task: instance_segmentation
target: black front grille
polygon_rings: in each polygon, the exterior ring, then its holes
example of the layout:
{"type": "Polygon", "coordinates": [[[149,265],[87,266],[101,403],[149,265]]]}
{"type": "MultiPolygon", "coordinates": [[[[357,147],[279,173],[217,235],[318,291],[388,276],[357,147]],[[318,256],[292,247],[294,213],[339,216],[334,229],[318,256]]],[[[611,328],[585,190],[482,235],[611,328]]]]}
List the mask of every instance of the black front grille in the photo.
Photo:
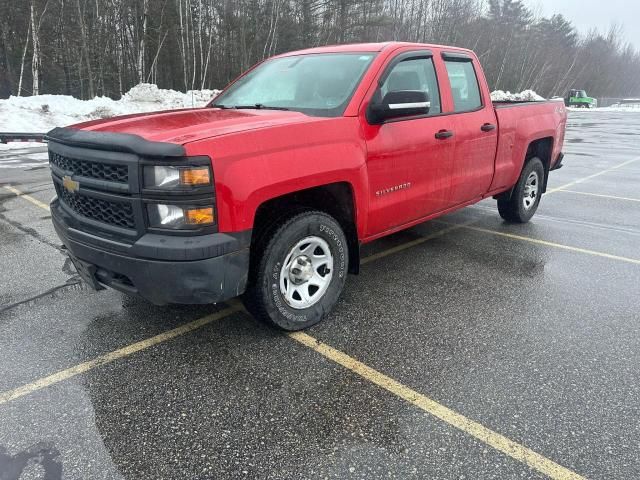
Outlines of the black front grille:
{"type": "Polygon", "coordinates": [[[68,157],[49,151],[49,157],[50,163],[63,170],[70,172],[74,175],[107,181],[122,183],[128,183],[128,166],[95,162],[68,157]]]}
{"type": "Polygon", "coordinates": [[[115,202],[98,199],[78,193],[71,193],[57,183],[54,184],[59,198],[62,202],[72,210],[80,215],[93,220],[115,226],[131,229],[135,229],[135,223],[133,209],[130,203],[115,202]]]}

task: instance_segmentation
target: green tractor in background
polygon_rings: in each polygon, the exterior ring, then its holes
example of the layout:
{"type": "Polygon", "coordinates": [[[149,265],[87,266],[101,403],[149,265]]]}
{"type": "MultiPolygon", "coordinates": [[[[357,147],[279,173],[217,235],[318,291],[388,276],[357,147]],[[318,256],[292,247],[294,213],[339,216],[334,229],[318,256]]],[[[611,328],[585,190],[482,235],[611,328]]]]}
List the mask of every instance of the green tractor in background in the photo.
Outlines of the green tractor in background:
{"type": "Polygon", "coordinates": [[[597,108],[597,99],[588,96],[585,90],[572,89],[569,92],[565,100],[566,105],[570,107],[589,108],[597,108]]]}

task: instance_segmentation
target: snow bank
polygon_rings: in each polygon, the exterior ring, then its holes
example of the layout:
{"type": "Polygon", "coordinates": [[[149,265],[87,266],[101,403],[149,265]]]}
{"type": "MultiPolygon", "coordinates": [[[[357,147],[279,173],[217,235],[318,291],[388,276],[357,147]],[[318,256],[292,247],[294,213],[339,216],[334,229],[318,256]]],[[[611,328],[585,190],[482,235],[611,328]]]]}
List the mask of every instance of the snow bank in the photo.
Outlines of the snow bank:
{"type": "Polygon", "coordinates": [[[491,97],[492,101],[514,101],[518,102],[527,101],[542,101],[546,99],[539,95],[533,90],[526,90],[522,92],[518,93],[505,92],[501,90],[496,90],[491,93],[491,97]]]}
{"type": "Polygon", "coordinates": [[[608,107],[601,107],[588,109],[575,107],[567,107],[567,110],[578,112],[620,112],[633,113],[637,114],[640,113],[640,104],[625,104],[621,105],[619,104],[615,104],[608,107]]]}
{"type": "Polygon", "coordinates": [[[147,84],[143,83],[134,87],[125,94],[119,102],[127,104],[152,104],[159,105],[164,109],[191,107],[202,106],[207,103],[221,91],[219,90],[190,90],[185,93],[179,92],[174,90],[160,89],[154,84],[147,84]]]}
{"type": "Polygon", "coordinates": [[[124,94],[120,100],[114,100],[107,97],[97,97],[91,100],[80,100],[70,96],[58,95],[43,95],[27,97],[11,97],[5,100],[0,100],[0,131],[25,132],[46,132],[57,126],[64,126],[84,121],[134,113],[203,106],[219,92],[219,90],[197,90],[184,93],[173,90],[159,89],[155,84],[139,84],[124,94]]]}
{"type": "Polygon", "coordinates": [[[637,113],[640,112],[640,101],[637,103],[633,103],[615,104],[608,107],[599,108],[596,110],[603,111],[627,112],[633,112],[637,113]]]}
{"type": "Polygon", "coordinates": [[[0,143],[0,151],[11,150],[16,150],[33,147],[46,147],[47,145],[46,143],[38,142],[10,142],[6,144],[4,143],[0,143]]]}

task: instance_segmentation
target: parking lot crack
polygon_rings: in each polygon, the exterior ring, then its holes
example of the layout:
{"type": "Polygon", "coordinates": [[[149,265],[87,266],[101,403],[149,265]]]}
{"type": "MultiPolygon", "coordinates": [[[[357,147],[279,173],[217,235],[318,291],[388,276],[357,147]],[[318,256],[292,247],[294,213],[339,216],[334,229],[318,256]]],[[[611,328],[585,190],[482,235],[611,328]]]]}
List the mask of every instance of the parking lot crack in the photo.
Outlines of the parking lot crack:
{"type": "Polygon", "coordinates": [[[17,221],[9,219],[4,213],[0,213],[0,219],[20,231],[28,235],[41,243],[49,246],[54,248],[59,251],[61,251],[61,246],[49,240],[34,229],[23,225],[17,221]]]}
{"type": "Polygon", "coordinates": [[[22,300],[0,307],[0,314],[4,313],[17,307],[21,305],[27,304],[38,300],[42,298],[50,296],[54,294],[60,290],[70,288],[78,288],[78,286],[82,287],[83,283],[78,276],[74,276],[69,278],[65,284],[59,285],[49,289],[44,292],[22,300]]]}

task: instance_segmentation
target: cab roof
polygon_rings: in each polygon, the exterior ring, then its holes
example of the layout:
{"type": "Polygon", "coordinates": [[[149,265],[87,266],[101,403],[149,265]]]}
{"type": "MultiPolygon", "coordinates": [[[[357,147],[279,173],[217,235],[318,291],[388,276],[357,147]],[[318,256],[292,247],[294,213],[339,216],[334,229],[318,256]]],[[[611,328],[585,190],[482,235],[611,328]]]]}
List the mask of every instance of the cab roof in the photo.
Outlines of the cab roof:
{"type": "Polygon", "coordinates": [[[451,51],[470,52],[470,50],[456,47],[452,47],[434,44],[428,44],[394,41],[389,42],[348,44],[323,46],[284,53],[274,57],[282,57],[309,54],[326,53],[342,53],[373,52],[381,52],[387,50],[394,50],[401,47],[413,47],[423,49],[427,48],[446,49],[451,51]]]}

